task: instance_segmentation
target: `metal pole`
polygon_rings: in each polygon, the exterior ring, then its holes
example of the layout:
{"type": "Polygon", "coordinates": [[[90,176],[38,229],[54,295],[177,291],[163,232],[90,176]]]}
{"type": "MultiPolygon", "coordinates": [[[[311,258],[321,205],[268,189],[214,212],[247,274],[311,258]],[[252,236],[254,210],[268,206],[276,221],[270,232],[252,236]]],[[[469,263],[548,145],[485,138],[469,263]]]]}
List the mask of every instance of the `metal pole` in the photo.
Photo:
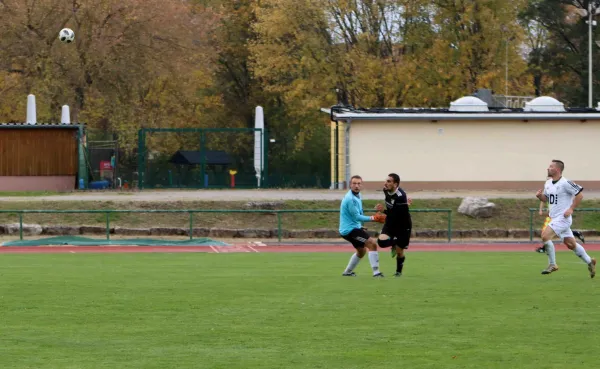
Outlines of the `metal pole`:
{"type": "Polygon", "coordinates": [[[335,150],[334,157],[334,189],[339,189],[339,134],[339,123],[336,119],[335,124],[335,128],[334,149],[335,150]]]}
{"type": "Polygon", "coordinates": [[[278,241],[281,242],[282,236],[282,232],[281,217],[281,213],[279,212],[277,212],[277,216],[278,230],[278,241]]]}
{"type": "Polygon", "coordinates": [[[529,209],[530,213],[530,217],[529,221],[530,225],[529,229],[530,241],[533,241],[533,211],[535,210],[529,209]]]}
{"type": "Polygon", "coordinates": [[[269,146],[269,140],[266,128],[264,126],[262,129],[263,135],[264,151],[262,160],[263,160],[262,166],[263,168],[263,179],[262,177],[263,188],[268,188],[269,184],[268,179],[268,160],[269,156],[268,152],[269,146]]]}
{"type": "Polygon", "coordinates": [[[146,134],[146,130],[143,128],[138,131],[138,189],[141,190],[144,188],[144,184],[146,167],[146,149],[145,144],[146,134]]]}
{"type": "Polygon", "coordinates": [[[508,96],[508,48],[509,40],[507,36],[506,41],[506,46],[505,55],[506,59],[505,68],[505,96],[508,96]]]}
{"type": "Polygon", "coordinates": [[[344,188],[349,188],[350,182],[351,173],[350,158],[350,138],[351,118],[346,121],[345,131],[344,129],[345,135],[345,173],[344,184],[345,184],[344,188]]]}
{"type": "Polygon", "coordinates": [[[205,157],[206,153],[205,146],[206,143],[205,136],[203,129],[200,132],[200,142],[201,146],[200,150],[201,154],[201,173],[200,184],[200,188],[205,188],[205,169],[206,171],[205,164],[206,159],[205,157]]]}
{"type": "Polygon", "coordinates": [[[192,240],[193,238],[193,212],[189,212],[189,239],[192,240]]]}
{"type": "Polygon", "coordinates": [[[592,88],[593,90],[592,83],[592,41],[593,19],[593,15],[592,0],[589,0],[588,5],[588,13],[589,19],[588,23],[589,27],[588,48],[588,107],[591,108],[593,107],[592,98],[592,88]]]}
{"type": "Polygon", "coordinates": [[[110,213],[108,212],[106,212],[106,239],[109,240],[110,240],[110,213]]]}
{"type": "Polygon", "coordinates": [[[452,239],[452,210],[448,211],[448,235],[447,233],[448,242],[450,243],[452,239]]]}
{"type": "Polygon", "coordinates": [[[23,240],[23,213],[19,213],[19,228],[20,240],[23,240]]]}

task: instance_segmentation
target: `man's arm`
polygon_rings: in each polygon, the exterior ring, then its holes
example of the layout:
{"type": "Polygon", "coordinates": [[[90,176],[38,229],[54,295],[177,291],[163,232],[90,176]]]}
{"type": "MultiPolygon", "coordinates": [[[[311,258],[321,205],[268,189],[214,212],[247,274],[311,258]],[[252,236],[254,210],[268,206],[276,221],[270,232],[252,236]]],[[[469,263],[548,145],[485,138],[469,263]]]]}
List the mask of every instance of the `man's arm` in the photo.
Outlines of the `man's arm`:
{"type": "Polygon", "coordinates": [[[536,194],[536,196],[541,202],[546,203],[547,201],[547,197],[544,195],[543,190],[538,190],[536,194]]]}
{"type": "Polygon", "coordinates": [[[350,201],[347,205],[347,209],[352,219],[357,222],[366,222],[371,221],[373,220],[373,216],[367,216],[360,214],[359,208],[358,207],[355,201],[350,201]]]}
{"type": "Polygon", "coordinates": [[[565,217],[569,217],[574,211],[574,209],[578,207],[581,202],[583,198],[583,193],[580,191],[574,198],[571,206],[564,214],[565,217]]]}
{"type": "Polygon", "coordinates": [[[583,187],[578,185],[571,181],[567,181],[568,185],[566,185],[565,190],[566,188],[566,192],[574,196],[571,206],[564,214],[565,217],[569,217],[573,212],[576,207],[578,207],[581,202],[583,198],[583,193],[582,195],[583,187]]]}
{"type": "Polygon", "coordinates": [[[573,203],[571,207],[573,210],[578,207],[581,202],[583,199],[583,194],[584,193],[580,192],[575,196],[573,203]]]}

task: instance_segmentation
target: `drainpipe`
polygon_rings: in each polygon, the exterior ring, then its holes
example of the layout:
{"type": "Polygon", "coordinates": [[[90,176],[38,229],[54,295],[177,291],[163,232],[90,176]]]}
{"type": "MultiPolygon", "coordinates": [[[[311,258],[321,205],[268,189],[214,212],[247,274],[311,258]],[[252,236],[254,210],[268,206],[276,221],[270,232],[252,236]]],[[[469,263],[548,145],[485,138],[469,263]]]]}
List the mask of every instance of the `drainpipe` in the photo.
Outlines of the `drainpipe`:
{"type": "Polygon", "coordinates": [[[330,121],[335,122],[333,156],[334,160],[334,176],[333,174],[331,189],[340,189],[339,176],[339,126],[340,124],[338,120],[334,118],[334,109],[339,105],[333,105],[330,110],[330,121]]]}
{"type": "Polygon", "coordinates": [[[351,175],[350,169],[350,135],[351,119],[348,119],[346,123],[345,132],[345,163],[346,167],[345,176],[345,180],[346,188],[349,188],[350,179],[351,175]]]}
{"type": "Polygon", "coordinates": [[[334,150],[334,169],[333,188],[335,189],[339,189],[339,121],[335,119],[335,127],[334,150]]]}

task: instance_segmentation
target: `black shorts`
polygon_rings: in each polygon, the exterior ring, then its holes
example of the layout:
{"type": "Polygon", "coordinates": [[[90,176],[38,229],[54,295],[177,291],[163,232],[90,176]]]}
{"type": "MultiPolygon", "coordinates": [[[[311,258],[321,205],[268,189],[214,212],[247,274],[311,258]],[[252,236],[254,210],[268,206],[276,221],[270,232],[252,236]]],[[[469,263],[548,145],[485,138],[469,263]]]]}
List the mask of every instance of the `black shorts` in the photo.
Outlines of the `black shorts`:
{"type": "Polygon", "coordinates": [[[346,235],[341,235],[342,238],[348,241],[356,248],[364,248],[366,243],[370,236],[369,235],[364,229],[360,229],[356,228],[346,235]]]}
{"type": "Polygon", "coordinates": [[[401,248],[406,249],[409,247],[412,229],[412,224],[409,223],[403,226],[399,226],[391,227],[387,224],[384,225],[380,234],[384,234],[389,236],[392,241],[392,244],[401,248]]]}

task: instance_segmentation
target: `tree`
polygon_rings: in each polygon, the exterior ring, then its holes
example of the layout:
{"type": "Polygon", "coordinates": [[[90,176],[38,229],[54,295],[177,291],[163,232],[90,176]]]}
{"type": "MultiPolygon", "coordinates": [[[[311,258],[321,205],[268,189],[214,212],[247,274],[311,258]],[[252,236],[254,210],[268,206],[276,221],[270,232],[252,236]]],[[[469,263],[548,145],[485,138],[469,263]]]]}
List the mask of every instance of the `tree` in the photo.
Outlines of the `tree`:
{"type": "MultiPolygon", "coordinates": [[[[199,98],[196,94],[197,88],[211,83],[211,54],[207,47],[207,38],[217,20],[216,15],[199,6],[192,6],[187,2],[166,2],[155,0],[101,0],[87,1],[41,0],[32,2],[23,0],[3,0],[0,10],[1,49],[7,51],[0,54],[0,89],[10,89],[19,97],[32,92],[38,96],[39,120],[56,121],[60,113],[59,105],[66,104],[72,107],[73,121],[84,121],[88,126],[118,133],[123,147],[133,149],[136,144],[137,128],[144,126],[158,127],[167,126],[199,125],[203,106],[216,104],[214,98],[199,98]],[[57,37],[59,29],[68,26],[77,33],[74,44],[62,44],[57,37]]],[[[0,103],[10,106],[16,105],[5,98],[0,103]]],[[[7,118],[18,121],[17,114],[7,118]]],[[[14,114],[20,109],[10,109],[14,114]]]]}
{"type": "MultiPolygon", "coordinates": [[[[582,17],[583,11],[587,9],[590,1],[597,3],[593,0],[577,0],[573,1],[561,0],[530,0],[526,9],[521,17],[527,22],[540,26],[537,32],[544,40],[537,52],[531,55],[535,59],[530,59],[530,64],[536,65],[537,77],[540,81],[539,90],[550,92],[567,105],[587,106],[588,75],[588,27],[586,23],[587,17],[582,17]]],[[[597,80],[598,72],[594,72],[594,80],[597,80]]],[[[593,27],[593,32],[597,35],[597,27],[593,27]]]]}

